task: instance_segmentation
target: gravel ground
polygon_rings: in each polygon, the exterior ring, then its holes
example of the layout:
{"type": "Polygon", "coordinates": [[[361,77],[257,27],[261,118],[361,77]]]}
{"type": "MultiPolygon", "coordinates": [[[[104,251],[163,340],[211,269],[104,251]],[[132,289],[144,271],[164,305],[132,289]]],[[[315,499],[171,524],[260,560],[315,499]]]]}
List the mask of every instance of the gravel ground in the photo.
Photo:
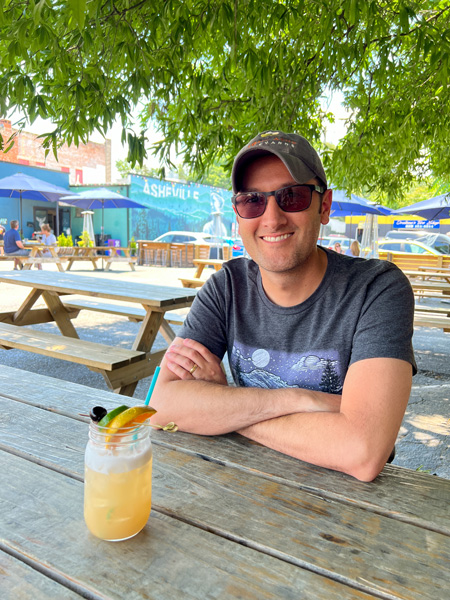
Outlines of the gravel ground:
{"type": "MultiPolygon", "coordinates": [[[[414,346],[419,373],[414,377],[412,392],[396,445],[396,457],[393,463],[410,469],[426,471],[450,479],[450,452],[448,442],[450,430],[450,334],[440,330],[420,327],[415,329],[414,346]]],[[[0,364],[11,366],[99,389],[108,389],[102,375],[90,371],[84,366],[17,350],[0,351],[0,364]]],[[[130,349],[139,325],[117,316],[87,311],[81,311],[75,322],[80,338],[130,349]]],[[[192,268],[137,267],[135,272],[116,267],[108,273],[92,271],[91,267],[83,264],[75,264],[72,271],[83,275],[119,279],[130,285],[136,281],[181,287],[178,277],[192,277],[192,268]]],[[[0,311],[15,310],[29,292],[29,288],[1,283],[0,288],[0,311]]],[[[150,383],[148,378],[139,382],[133,397],[144,400],[150,383]]],[[[36,325],[36,329],[58,333],[57,327],[52,323],[36,325]]],[[[167,346],[164,339],[159,333],[153,348],[158,349],[167,346]]],[[[8,271],[13,265],[2,263],[0,269],[8,271]]],[[[45,270],[57,270],[54,265],[44,265],[45,270]]],[[[439,301],[428,300],[427,303],[436,303],[442,305],[439,301]]],[[[40,303],[35,306],[45,305],[40,303]]]]}

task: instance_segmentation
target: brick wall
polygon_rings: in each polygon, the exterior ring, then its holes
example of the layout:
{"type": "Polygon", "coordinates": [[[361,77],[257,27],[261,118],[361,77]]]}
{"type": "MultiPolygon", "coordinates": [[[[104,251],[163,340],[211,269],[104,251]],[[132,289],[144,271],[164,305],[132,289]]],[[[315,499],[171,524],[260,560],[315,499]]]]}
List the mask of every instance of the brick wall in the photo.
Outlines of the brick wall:
{"type": "MultiPolygon", "coordinates": [[[[85,184],[83,173],[84,168],[90,181],[96,176],[99,180],[95,183],[110,183],[111,165],[111,155],[106,144],[91,142],[77,146],[64,144],[58,151],[58,161],[54,156],[52,150],[45,159],[45,150],[41,147],[42,140],[37,135],[23,131],[15,138],[14,146],[6,153],[0,151],[0,161],[41,167],[70,173],[70,184],[85,184]]],[[[0,132],[5,143],[14,130],[10,121],[0,119],[0,132]]]]}

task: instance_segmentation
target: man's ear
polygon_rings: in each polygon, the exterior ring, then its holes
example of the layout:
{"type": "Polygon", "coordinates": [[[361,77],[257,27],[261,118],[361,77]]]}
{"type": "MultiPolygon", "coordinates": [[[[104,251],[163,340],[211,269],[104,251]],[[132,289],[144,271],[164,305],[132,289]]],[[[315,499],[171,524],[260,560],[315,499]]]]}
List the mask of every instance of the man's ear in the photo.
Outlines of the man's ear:
{"type": "Polygon", "coordinates": [[[321,224],[325,225],[329,222],[332,200],[332,189],[327,189],[324,194],[322,199],[321,208],[321,224]]]}

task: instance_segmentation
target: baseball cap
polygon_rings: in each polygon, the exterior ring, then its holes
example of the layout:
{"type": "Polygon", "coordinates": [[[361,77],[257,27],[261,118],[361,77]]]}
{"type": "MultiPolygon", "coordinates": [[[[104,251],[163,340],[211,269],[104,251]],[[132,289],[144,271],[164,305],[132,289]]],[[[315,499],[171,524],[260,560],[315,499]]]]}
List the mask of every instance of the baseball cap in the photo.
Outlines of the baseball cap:
{"type": "Polygon", "coordinates": [[[305,138],[298,134],[279,131],[266,131],[259,134],[240,150],[234,161],[232,172],[232,185],[234,194],[239,191],[246,164],[258,156],[273,154],[282,161],[295,181],[300,184],[305,183],[316,176],[324,186],[328,188],[325,172],[320,158],[317,152],[305,138]]]}

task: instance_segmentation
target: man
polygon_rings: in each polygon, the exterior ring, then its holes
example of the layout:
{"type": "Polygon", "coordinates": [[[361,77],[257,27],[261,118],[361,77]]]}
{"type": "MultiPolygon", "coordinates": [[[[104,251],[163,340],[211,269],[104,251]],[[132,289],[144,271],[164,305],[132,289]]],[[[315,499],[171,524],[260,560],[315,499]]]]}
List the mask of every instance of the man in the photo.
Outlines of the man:
{"type": "MultiPolygon", "coordinates": [[[[10,229],[4,236],[4,251],[6,255],[13,256],[28,256],[30,251],[24,248],[18,229],[19,229],[19,221],[13,219],[10,223],[10,229]]],[[[14,270],[21,268],[21,261],[14,259],[14,270]]]]}
{"type": "Polygon", "coordinates": [[[181,430],[206,435],[215,435],[233,431],[279,451],[314,464],[344,472],[364,481],[371,481],[379,474],[391,453],[408,402],[415,365],[411,341],[413,330],[413,296],[408,280],[394,264],[385,261],[351,258],[317,246],[320,227],[329,221],[332,198],[320,158],[308,141],[299,135],[267,131],[257,136],[237,154],[232,171],[233,203],[242,240],[251,259],[231,260],[200,289],[182,330],[166,354],[151,404],[158,410],[158,422],[175,421],[181,430]],[[236,387],[228,385],[219,363],[227,350],[236,387]]]}

